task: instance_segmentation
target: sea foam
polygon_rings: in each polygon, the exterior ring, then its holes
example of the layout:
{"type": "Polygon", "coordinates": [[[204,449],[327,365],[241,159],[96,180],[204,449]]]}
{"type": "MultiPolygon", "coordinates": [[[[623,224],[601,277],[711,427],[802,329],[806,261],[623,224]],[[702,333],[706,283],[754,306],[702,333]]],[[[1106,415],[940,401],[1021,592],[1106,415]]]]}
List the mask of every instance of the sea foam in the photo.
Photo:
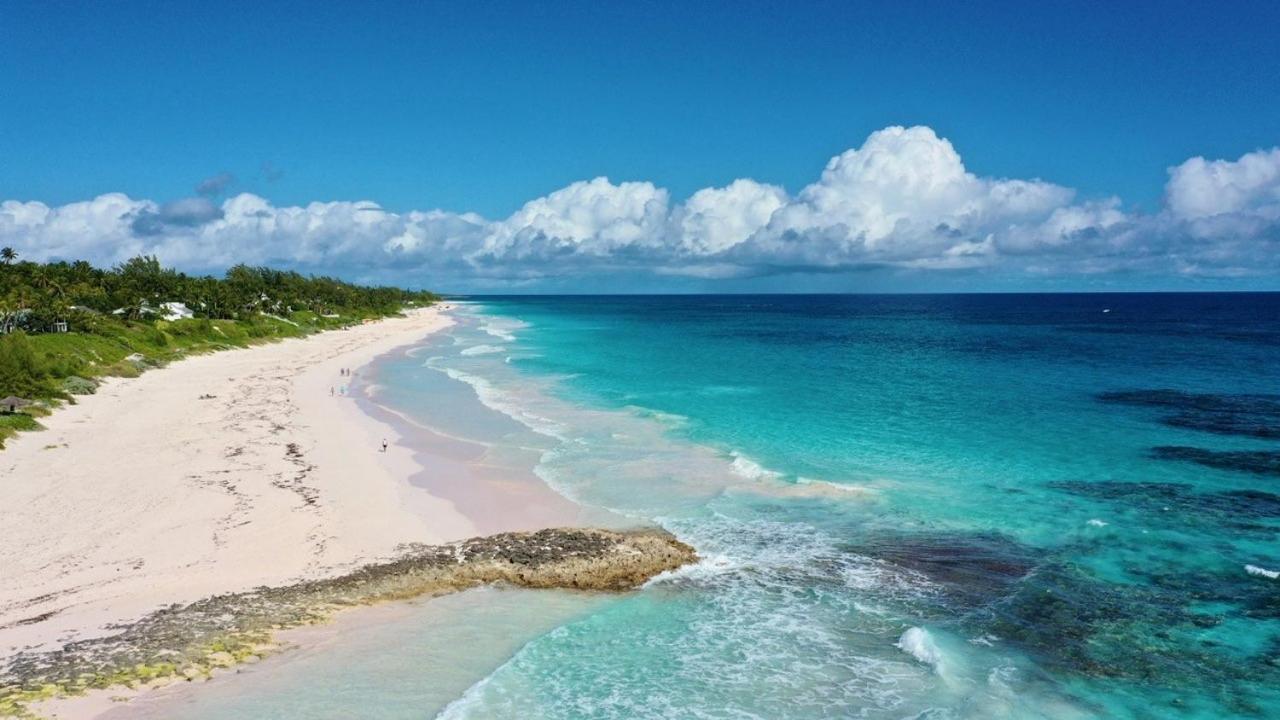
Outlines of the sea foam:
{"type": "Polygon", "coordinates": [[[731,466],[735,474],[746,479],[756,481],[779,480],[785,477],[782,473],[766,468],[755,460],[735,450],[730,452],[732,459],[731,466]]]}
{"type": "Polygon", "coordinates": [[[943,653],[926,630],[919,627],[911,627],[900,636],[896,646],[919,661],[932,667],[936,670],[940,670],[940,666],[946,658],[943,653]]]}
{"type": "Polygon", "coordinates": [[[1245,565],[1245,570],[1248,574],[1256,576],[1265,577],[1271,579],[1280,579],[1280,571],[1269,570],[1261,567],[1249,564],[1250,565],[1245,565]]]}
{"type": "Polygon", "coordinates": [[[470,356],[499,353],[506,349],[501,346],[479,344],[462,350],[459,354],[465,356],[470,356]]]}

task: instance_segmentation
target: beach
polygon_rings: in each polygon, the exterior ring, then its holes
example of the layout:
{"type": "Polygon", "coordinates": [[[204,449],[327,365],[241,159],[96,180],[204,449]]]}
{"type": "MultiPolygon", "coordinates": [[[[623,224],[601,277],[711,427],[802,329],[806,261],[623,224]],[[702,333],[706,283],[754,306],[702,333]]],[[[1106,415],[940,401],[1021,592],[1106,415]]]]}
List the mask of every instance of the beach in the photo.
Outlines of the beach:
{"type": "Polygon", "coordinates": [[[1280,406],[1255,389],[1275,386],[1276,302],[1261,317],[1247,296],[565,297],[471,298],[433,319],[431,313],[288,343],[188,360],[106,388],[14,445],[27,468],[42,467],[45,493],[3,489],[24,527],[1,543],[27,579],[5,587],[4,646],[58,647],[118,622],[111,635],[23,665],[17,676],[76,690],[82,669],[122,668],[126,685],[29,708],[57,719],[255,717],[477,720],[502,717],[611,720],[696,716],[709,710],[746,717],[1138,717],[1268,717],[1280,704],[1272,679],[1276,507],[1269,440],[1280,406]],[[244,526],[221,521],[237,506],[186,475],[232,476],[251,493],[244,526]],[[618,558],[645,556],[628,528],[645,528],[679,552],[633,573],[618,558]],[[149,424],[128,420],[130,408],[171,405],[173,410],[149,424]],[[80,445],[73,488],[56,460],[80,445]],[[1179,317],[1211,318],[1225,335],[1208,335],[1179,317]],[[196,443],[198,423],[216,423],[220,441],[196,443]],[[287,482],[299,456],[313,466],[298,485],[287,482]],[[253,472],[221,472],[243,455],[253,458],[253,472]],[[70,549],[111,564],[94,574],[70,549]],[[1159,362],[1148,360],[1153,328],[1161,331],[1159,362]],[[271,398],[255,403],[230,377],[271,398]],[[235,396],[239,411],[203,408],[235,396]],[[169,687],[149,693],[161,664],[169,687]],[[115,568],[134,556],[148,559],[136,570],[115,568]],[[226,549],[205,536],[231,535],[226,549]],[[73,423],[88,408],[96,423],[73,423]]]}
{"type": "Polygon", "coordinates": [[[404,543],[440,543],[476,535],[475,528],[452,504],[406,482],[414,462],[408,449],[399,445],[396,430],[363,414],[344,387],[352,379],[342,374],[397,346],[414,342],[451,324],[448,315],[435,307],[407,312],[405,316],[283,342],[193,357],[129,380],[108,380],[96,393],[41,420],[47,430],[20,435],[0,455],[0,507],[4,508],[4,532],[0,534],[0,660],[23,650],[47,650],[100,634],[157,608],[219,594],[325,576],[391,555],[404,543]]]}

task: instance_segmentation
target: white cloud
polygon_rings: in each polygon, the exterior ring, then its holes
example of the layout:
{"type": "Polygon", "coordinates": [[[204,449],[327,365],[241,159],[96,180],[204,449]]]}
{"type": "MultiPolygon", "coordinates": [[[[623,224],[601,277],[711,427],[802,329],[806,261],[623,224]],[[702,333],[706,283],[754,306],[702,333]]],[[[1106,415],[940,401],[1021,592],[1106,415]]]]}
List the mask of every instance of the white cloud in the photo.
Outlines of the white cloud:
{"type": "Polygon", "coordinates": [[[529,202],[502,224],[504,237],[531,232],[552,238],[580,243],[595,241],[608,246],[618,246],[644,241],[652,236],[666,213],[668,193],[647,182],[629,182],[614,186],[607,178],[599,177],[590,181],[574,183],[549,195],[529,202]]]}
{"type": "Polygon", "coordinates": [[[151,201],[137,201],[119,193],[109,193],[88,201],[76,202],[57,207],[49,207],[39,202],[22,203],[11,201],[0,202],[0,243],[13,246],[28,259],[67,258],[114,262],[125,259],[146,246],[145,242],[133,233],[131,226],[134,217],[141,212],[158,212],[159,206],[151,201]]]}
{"type": "Polygon", "coordinates": [[[1039,181],[984,179],[969,173],[949,141],[940,138],[928,127],[892,127],[873,133],[861,147],[837,155],[827,165],[819,181],[805,188],[794,202],[776,216],[770,228],[775,232],[813,232],[828,235],[832,228],[843,227],[848,240],[857,240],[867,250],[898,254],[893,247],[933,233],[941,226],[970,235],[995,224],[1038,218],[1071,201],[1072,190],[1039,181]]]}
{"type": "Polygon", "coordinates": [[[197,271],[217,270],[240,261],[401,281],[527,283],[553,277],[630,273],[716,278],[889,266],[923,271],[986,267],[1009,273],[1103,273],[1124,270],[1169,275],[1280,275],[1280,148],[1248,154],[1235,161],[1192,159],[1170,170],[1164,209],[1151,215],[1126,212],[1117,198],[1076,200],[1073,190],[1044,181],[980,177],[969,171],[951,143],[925,127],[892,127],[871,134],[862,145],[830,159],[820,177],[791,197],[783,188],[746,179],[697,191],[682,203],[673,203],[667,190],[646,182],[613,183],[603,177],[576,183],[531,201],[502,221],[442,210],[391,212],[370,201],[343,201],[279,207],[254,194],[240,193],[215,204],[206,196],[161,203],[113,193],[53,208],[38,202],[0,202],[0,241],[31,259],[86,259],[110,265],[140,253],[156,253],[166,262],[197,271]]]}
{"type": "Polygon", "coordinates": [[[1198,219],[1217,215],[1271,209],[1280,204],[1280,147],[1269,150],[1249,153],[1234,161],[1219,160],[1208,161],[1202,157],[1192,158],[1169,170],[1170,178],[1166,186],[1166,202],[1171,214],[1182,219],[1198,219]]]}
{"type": "Polygon", "coordinates": [[[698,191],[681,207],[676,220],[675,236],[682,240],[681,246],[690,253],[704,255],[726,250],[746,240],[768,223],[776,211],[789,201],[783,188],[740,178],[724,188],[706,188],[698,191]]]}

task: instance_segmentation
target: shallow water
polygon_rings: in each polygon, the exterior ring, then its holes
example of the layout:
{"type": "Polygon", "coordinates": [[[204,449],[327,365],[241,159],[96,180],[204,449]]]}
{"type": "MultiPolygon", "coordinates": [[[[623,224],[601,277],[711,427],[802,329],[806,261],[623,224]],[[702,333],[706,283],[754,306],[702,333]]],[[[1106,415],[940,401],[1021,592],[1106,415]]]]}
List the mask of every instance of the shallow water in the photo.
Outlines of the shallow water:
{"type": "MultiPolygon", "coordinates": [[[[428,425],[487,444],[494,457],[521,458],[554,488],[584,505],[667,527],[700,549],[704,562],[534,635],[515,652],[470,648],[467,655],[488,671],[438,712],[444,718],[709,718],[1280,717],[1280,581],[1268,574],[1280,569],[1280,296],[1202,295],[486,298],[461,309],[458,328],[376,368],[379,401],[428,425]]],[[[416,639],[344,653],[329,660],[357,672],[368,663],[410,662],[416,639]]],[[[478,638],[503,630],[478,611],[466,621],[478,638]]],[[[278,693],[266,687],[243,696],[249,717],[278,693]]],[[[293,717],[343,717],[340,700],[317,690],[328,710],[293,717]]],[[[380,694],[370,690],[356,700],[380,709],[380,694]]]]}
{"type": "Polygon", "coordinates": [[[438,599],[355,611],[342,616],[335,625],[292,632],[304,649],[272,658],[202,684],[175,686],[107,714],[103,720],[211,720],[227,718],[358,718],[365,720],[413,720],[434,715],[474,683],[487,675],[524,643],[609,601],[607,597],[565,592],[528,593],[494,588],[483,588],[438,599]]]}

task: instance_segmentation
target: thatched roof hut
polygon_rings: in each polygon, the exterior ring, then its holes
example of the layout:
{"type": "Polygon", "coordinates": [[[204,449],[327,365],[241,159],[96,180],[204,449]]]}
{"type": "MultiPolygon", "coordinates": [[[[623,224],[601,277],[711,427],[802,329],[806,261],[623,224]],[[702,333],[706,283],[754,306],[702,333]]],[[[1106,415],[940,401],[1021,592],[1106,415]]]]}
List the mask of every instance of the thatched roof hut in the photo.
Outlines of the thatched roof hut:
{"type": "Polygon", "coordinates": [[[10,396],[0,400],[0,412],[7,413],[15,413],[19,407],[24,407],[33,404],[32,401],[14,396],[10,396]]]}

